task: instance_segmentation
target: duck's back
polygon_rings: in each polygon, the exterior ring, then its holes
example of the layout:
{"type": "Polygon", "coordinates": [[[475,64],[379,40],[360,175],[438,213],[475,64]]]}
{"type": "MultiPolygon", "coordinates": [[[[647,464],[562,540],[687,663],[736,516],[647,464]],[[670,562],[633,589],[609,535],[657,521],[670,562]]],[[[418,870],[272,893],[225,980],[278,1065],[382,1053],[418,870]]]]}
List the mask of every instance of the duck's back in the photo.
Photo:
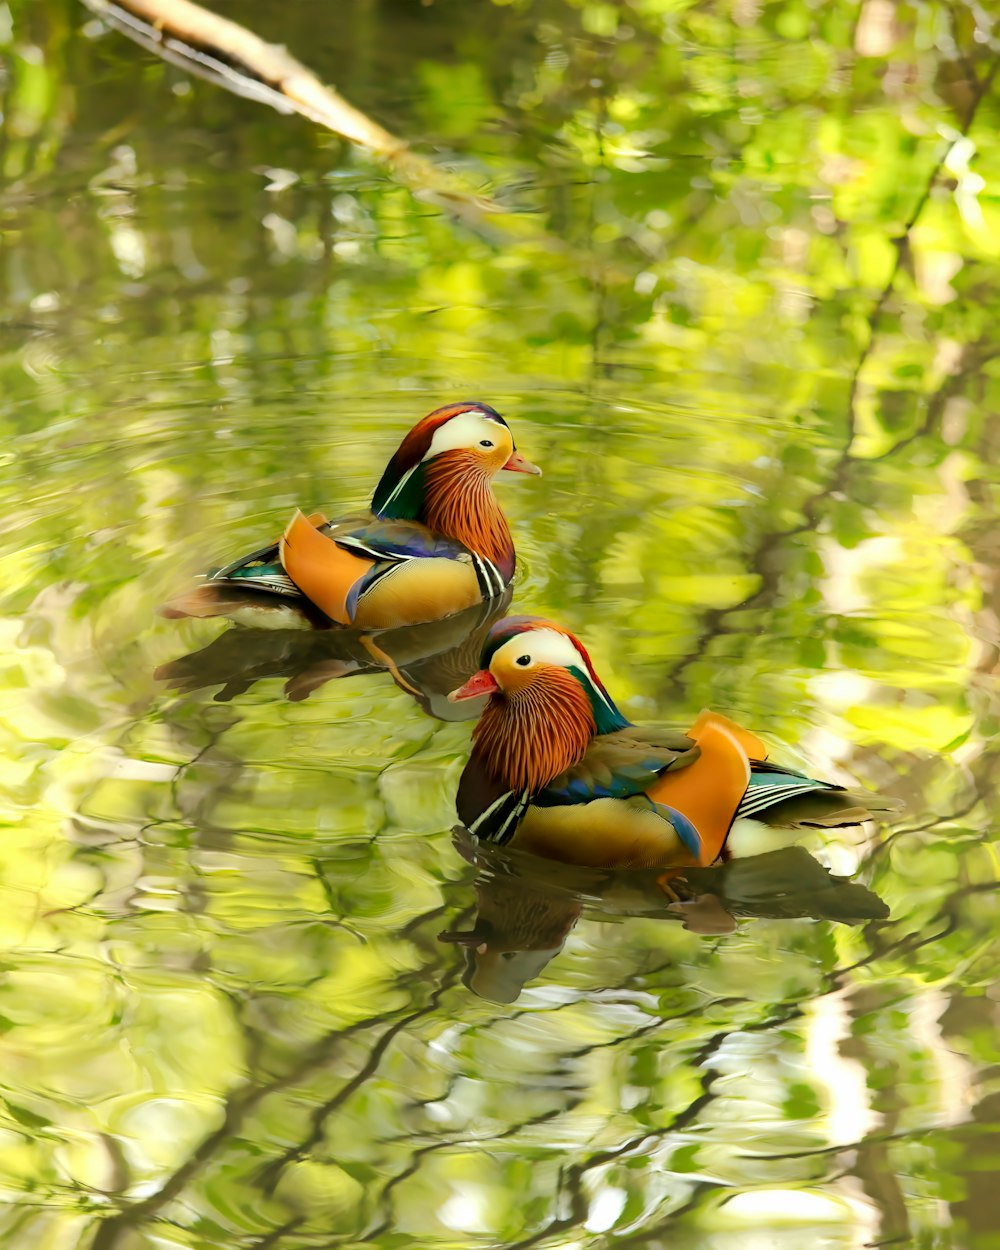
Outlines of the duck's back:
{"type": "Polygon", "coordinates": [[[330,522],[320,513],[307,517],[297,511],[279,541],[242,556],[208,576],[198,587],[171,601],[163,611],[168,616],[230,616],[252,613],[254,625],[264,616],[304,615],[306,624],[316,625],[316,610],[329,622],[364,629],[383,629],[420,623],[450,615],[503,591],[506,583],[494,567],[470,552],[457,540],[440,536],[418,521],[380,519],[371,512],[355,514],[330,522]]]}

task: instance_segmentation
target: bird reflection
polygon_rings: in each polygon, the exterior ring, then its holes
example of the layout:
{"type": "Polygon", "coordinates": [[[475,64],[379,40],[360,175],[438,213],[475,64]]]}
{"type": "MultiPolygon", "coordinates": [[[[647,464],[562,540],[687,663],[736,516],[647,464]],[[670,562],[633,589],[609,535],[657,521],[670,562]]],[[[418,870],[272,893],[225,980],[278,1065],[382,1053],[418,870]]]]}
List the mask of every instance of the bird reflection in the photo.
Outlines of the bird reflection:
{"type": "Polygon", "coordinates": [[[513,592],[509,589],[502,595],[440,620],[387,630],[364,632],[340,627],[322,628],[303,611],[299,629],[260,629],[235,626],[222,633],[207,646],[157,667],[155,677],[182,693],[218,685],[215,701],[226,702],[250,689],[259,680],[276,677],[285,678],[285,694],[290,701],[302,701],[330,680],[388,671],[397,685],[415,698],[425,713],[440,720],[456,721],[475,718],[481,712],[483,700],[475,700],[472,707],[448,702],[447,694],[476,671],[485,635],[492,623],[506,612],[513,592]]]}
{"type": "Polygon", "coordinates": [[[710,867],[617,871],[572,867],[513,850],[505,850],[475,842],[463,828],[455,833],[455,843],[462,856],[475,866],[476,919],[470,930],[442,932],[438,939],[466,947],[465,985],[480,997],[495,1003],[513,1003],[526,985],[559,953],[581,914],[605,920],[632,916],[677,921],[690,931],[707,936],[731,933],[743,918],[795,919],[809,918],[855,924],[888,917],[888,906],[867,887],[830,872],[798,844],[710,867]]]}

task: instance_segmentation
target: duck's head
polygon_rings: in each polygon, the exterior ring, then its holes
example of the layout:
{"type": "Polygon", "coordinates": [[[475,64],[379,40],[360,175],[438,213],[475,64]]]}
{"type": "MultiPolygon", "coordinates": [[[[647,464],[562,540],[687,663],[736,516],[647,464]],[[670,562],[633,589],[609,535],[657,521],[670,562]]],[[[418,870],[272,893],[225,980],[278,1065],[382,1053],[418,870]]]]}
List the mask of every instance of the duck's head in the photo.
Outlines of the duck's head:
{"type": "Polygon", "coordinates": [[[516,450],[511,432],[504,418],[489,405],[475,400],[442,406],[424,417],[406,435],[385,470],[373,497],[372,510],[381,517],[417,517],[423,491],[422,470],[449,465],[465,477],[487,481],[502,470],[537,475],[542,471],[516,450]]]}
{"type": "Polygon", "coordinates": [[[447,697],[453,702],[484,695],[492,695],[491,702],[507,702],[515,707],[542,703],[547,692],[565,687],[568,674],[589,701],[596,733],[605,733],[624,728],[628,723],[616,706],[596,673],[586,648],[572,633],[549,619],[530,616],[510,616],[494,624],[488,633],[480,659],[480,670],[447,697]]]}

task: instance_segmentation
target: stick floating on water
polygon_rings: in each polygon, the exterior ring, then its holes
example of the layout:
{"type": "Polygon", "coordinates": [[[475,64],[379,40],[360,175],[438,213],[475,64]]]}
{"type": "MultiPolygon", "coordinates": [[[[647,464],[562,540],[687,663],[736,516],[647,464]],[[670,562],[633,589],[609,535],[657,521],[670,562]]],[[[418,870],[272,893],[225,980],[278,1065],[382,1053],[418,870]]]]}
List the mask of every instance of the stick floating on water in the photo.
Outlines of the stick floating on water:
{"type": "Polygon", "coordinates": [[[405,143],[340,96],[283,47],[266,42],[245,27],[208,10],[190,0],[82,0],[91,11],[141,45],[185,69],[236,94],[265,103],[283,113],[295,112],[384,159],[399,177],[423,199],[432,199],[473,225],[481,215],[504,213],[505,209],[490,198],[477,194],[453,175],[413,151],[405,143]]]}

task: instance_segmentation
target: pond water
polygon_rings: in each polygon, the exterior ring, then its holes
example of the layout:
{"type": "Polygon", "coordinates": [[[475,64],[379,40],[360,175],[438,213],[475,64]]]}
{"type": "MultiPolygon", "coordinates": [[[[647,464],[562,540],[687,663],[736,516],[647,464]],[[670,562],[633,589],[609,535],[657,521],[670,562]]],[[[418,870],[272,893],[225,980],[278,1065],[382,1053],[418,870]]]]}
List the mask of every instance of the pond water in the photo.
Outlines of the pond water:
{"type": "Polygon", "coordinates": [[[505,210],[477,224],[455,219],[334,136],[193,79],[101,27],[76,0],[0,5],[3,188],[0,195],[2,889],[0,979],[0,1228],[9,1247],[110,1250],[633,1246],[725,1250],[901,1244],[983,1250],[1000,1245],[997,853],[1000,384],[1000,104],[989,6],[673,0],[219,4],[301,57],[345,95],[505,210]],[[364,502],[402,432],[438,403],[469,396],[495,404],[546,476],[501,486],[520,552],[515,606],[552,615],[580,634],[627,715],[686,726],[707,705],[756,729],[784,760],[900,798],[906,809],[890,826],[837,833],[732,865],[714,879],[719,911],[670,905],[640,878],[612,883],[479,852],[452,832],[454,787],[468,753],[469,723],[434,717],[468,654],[407,668],[420,699],[352,653],[225,633],[218,622],[162,620],[155,609],[195,571],[278,533],[295,505],[345,511],[364,502]],[[486,976],[458,937],[485,923],[528,926],[527,951],[486,976]]]}

